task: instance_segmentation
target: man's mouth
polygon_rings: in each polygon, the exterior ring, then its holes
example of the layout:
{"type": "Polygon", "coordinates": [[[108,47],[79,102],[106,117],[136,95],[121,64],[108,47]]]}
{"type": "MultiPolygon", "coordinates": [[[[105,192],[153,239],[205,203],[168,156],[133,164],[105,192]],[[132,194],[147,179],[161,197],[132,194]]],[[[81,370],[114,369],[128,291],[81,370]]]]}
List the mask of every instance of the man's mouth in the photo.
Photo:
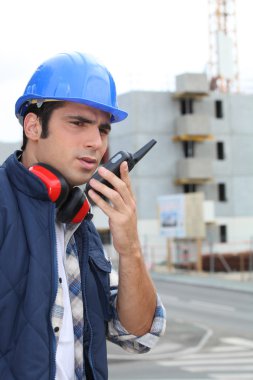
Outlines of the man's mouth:
{"type": "Polygon", "coordinates": [[[86,156],[84,157],[79,158],[79,160],[81,164],[85,169],[91,171],[89,170],[94,170],[96,169],[98,164],[96,159],[91,157],[86,156]]]}

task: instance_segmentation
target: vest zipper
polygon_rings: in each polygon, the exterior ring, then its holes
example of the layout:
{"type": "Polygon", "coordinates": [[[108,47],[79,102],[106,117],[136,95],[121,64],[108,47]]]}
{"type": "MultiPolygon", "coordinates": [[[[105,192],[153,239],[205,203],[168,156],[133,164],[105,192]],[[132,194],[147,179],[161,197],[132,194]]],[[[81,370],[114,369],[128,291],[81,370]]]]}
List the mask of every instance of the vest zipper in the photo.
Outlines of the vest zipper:
{"type": "Polygon", "coordinates": [[[54,380],[56,379],[56,339],[53,331],[52,320],[52,309],[56,298],[58,286],[58,273],[57,250],[57,243],[55,227],[56,210],[54,205],[52,205],[50,209],[50,229],[52,232],[52,286],[51,301],[50,322],[51,328],[52,344],[50,354],[51,361],[50,365],[51,369],[51,379],[54,380]]]}

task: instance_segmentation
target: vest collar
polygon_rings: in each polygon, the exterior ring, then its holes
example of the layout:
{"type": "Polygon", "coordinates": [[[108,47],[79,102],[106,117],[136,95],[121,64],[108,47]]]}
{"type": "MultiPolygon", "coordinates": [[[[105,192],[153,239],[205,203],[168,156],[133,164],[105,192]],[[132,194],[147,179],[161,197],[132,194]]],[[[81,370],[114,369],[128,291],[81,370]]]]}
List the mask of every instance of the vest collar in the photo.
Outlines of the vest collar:
{"type": "Polygon", "coordinates": [[[48,194],[46,187],[40,179],[32,173],[18,160],[21,154],[21,151],[16,151],[11,155],[9,156],[3,165],[6,169],[8,177],[12,184],[20,191],[28,196],[36,199],[45,200],[50,200],[48,194]]]}

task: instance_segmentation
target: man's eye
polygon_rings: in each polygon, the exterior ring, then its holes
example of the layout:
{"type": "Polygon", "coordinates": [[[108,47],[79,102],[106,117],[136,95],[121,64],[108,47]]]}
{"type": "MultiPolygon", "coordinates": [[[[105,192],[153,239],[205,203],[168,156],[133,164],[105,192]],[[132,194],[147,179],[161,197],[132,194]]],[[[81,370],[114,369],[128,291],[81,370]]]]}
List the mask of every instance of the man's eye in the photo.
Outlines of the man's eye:
{"type": "Polygon", "coordinates": [[[78,121],[74,121],[71,123],[77,126],[82,126],[83,124],[83,122],[78,121]]]}
{"type": "Polygon", "coordinates": [[[109,130],[105,128],[100,128],[100,133],[106,135],[110,134],[109,133],[109,130]]]}

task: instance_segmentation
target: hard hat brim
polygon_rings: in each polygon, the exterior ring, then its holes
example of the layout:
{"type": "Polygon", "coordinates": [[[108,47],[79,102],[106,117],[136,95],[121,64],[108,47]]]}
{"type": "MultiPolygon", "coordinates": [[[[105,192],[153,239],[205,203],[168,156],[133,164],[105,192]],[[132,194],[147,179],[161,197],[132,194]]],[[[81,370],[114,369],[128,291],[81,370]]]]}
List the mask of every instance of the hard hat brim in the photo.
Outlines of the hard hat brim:
{"type": "Polygon", "coordinates": [[[15,105],[15,115],[20,121],[24,115],[25,111],[24,106],[26,104],[28,105],[30,101],[38,100],[38,102],[51,101],[61,101],[72,102],[86,105],[102,111],[107,112],[111,114],[111,123],[114,123],[122,121],[128,117],[128,113],[120,109],[86,99],[74,98],[61,98],[61,97],[46,99],[40,96],[33,95],[29,95],[21,96],[17,101],[15,105]]]}

